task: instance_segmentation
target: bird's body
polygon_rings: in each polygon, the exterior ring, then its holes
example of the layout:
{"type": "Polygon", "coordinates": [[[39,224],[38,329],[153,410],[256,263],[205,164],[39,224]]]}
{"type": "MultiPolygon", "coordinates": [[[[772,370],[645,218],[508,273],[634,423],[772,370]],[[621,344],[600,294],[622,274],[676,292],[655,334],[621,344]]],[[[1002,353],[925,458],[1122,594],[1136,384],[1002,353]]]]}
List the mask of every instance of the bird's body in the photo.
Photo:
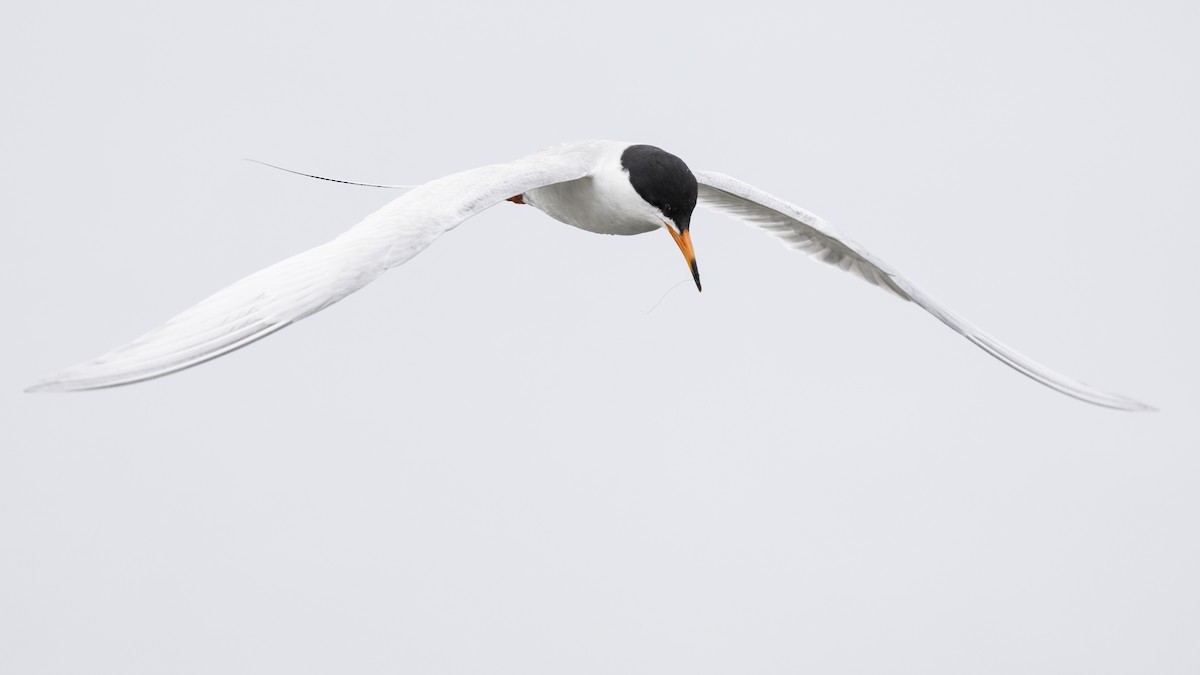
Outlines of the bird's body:
{"type": "Polygon", "coordinates": [[[532,189],[521,195],[523,203],[534,207],[556,220],[590,232],[603,234],[626,235],[642,234],[661,229],[662,225],[647,217],[650,208],[639,197],[622,169],[621,154],[629,143],[600,142],[591,153],[591,161],[588,173],[585,177],[532,189]]]}
{"type": "Polygon", "coordinates": [[[533,206],[555,219],[590,232],[625,236],[666,229],[684,254],[699,289],[700,281],[689,233],[693,210],[698,202],[756,224],[794,248],[851,273],[925,309],[948,326],[1014,369],[1060,392],[1097,405],[1126,410],[1150,410],[1150,406],[1126,397],[1107,393],[1061,375],[1008,348],[953,313],[815,215],[723,174],[691,170],[677,157],[652,146],[612,141],[586,141],[556,145],[515,161],[463,171],[417,186],[330,242],[277,263],[225,288],[126,346],[46,379],[29,391],[81,390],[124,385],[164,375],[207,361],[259,339],[324,308],[373,281],[387,269],[406,262],[447,231],[493,205],[508,200],[533,206]]]}

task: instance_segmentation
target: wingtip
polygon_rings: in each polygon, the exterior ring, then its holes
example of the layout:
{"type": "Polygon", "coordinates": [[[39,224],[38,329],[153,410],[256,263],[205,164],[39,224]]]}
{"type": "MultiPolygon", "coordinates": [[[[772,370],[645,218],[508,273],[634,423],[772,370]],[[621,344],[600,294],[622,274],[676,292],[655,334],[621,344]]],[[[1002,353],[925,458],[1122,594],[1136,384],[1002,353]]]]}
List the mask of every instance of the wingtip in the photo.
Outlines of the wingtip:
{"type": "Polygon", "coordinates": [[[1159,412],[1160,408],[1135,399],[1123,396],[1115,395],[1109,395],[1108,399],[1104,401],[1089,399],[1084,399],[1090,402],[1113,409],[1130,412],[1159,412]]]}
{"type": "Polygon", "coordinates": [[[79,391],[95,388],[89,385],[89,381],[85,378],[80,377],[73,369],[45,377],[39,381],[24,389],[24,393],[55,393],[79,391]]]}
{"type": "Polygon", "coordinates": [[[75,386],[71,386],[70,380],[60,378],[50,377],[42,380],[24,389],[24,393],[49,393],[73,391],[79,388],[75,386]]]}

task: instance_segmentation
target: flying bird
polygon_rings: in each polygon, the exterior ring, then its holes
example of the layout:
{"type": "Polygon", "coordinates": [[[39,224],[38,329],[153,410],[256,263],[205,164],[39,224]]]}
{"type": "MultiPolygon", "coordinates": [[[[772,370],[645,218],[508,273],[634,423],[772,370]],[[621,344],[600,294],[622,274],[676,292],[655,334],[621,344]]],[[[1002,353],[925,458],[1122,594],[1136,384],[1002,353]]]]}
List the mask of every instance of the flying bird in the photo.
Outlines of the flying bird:
{"type": "Polygon", "coordinates": [[[505,200],[534,207],[558,221],[595,233],[629,235],[665,230],[677,244],[700,291],[701,283],[689,227],[697,202],[755,224],[793,248],[857,276],[903,300],[913,302],[977,346],[1019,372],[1059,392],[1099,406],[1133,411],[1154,409],[1132,398],[1104,392],[1058,373],[1009,348],[946,308],[900,274],[817,216],[721,172],[693,171],[678,157],[651,145],[609,141],[586,141],[556,145],[515,161],[467,170],[414,187],[332,241],[265,268],[212,295],[129,344],[44,379],[26,391],[88,390],[130,384],[189,368],[252,343],[325,308],[372,282],[388,269],[405,263],[443,234],[477,214],[505,200]]]}

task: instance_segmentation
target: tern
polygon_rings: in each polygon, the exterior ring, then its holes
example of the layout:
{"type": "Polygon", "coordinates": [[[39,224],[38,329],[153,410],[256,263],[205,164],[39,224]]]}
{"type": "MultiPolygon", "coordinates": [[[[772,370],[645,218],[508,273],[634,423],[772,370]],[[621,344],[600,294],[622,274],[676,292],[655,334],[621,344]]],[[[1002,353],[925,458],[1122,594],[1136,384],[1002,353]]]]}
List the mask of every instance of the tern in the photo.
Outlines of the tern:
{"type": "Polygon", "coordinates": [[[504,200],[531,206],[559,221],[598,234],[633,235],[665,229],[683,254],[699,292],[701,284],[689,226],[697,202],[757,225],[790,247],[851,273],[905,301],[911,301],[991,355],[1021,373],[1061,393],[1095,405],[1133,411],[1154,409],[1132,398],[1105,392],[1064,376],[1007,347],[946,308],[899,273],[815,215],[723,173],[691,170],[679,157],[651,145],[610,141],[583,141],[553,146],[512,162],[470,169],[417,186],[375,186],[406,188],[405,193],[331,241],[263,269],[218,292],[127,345],[48,377],[26,390],[31,392],[85,390],[126,385],[177,372],[246,346],[331,305],[375,280],[388,269],[405,263],[447,231],[504,200]]]}

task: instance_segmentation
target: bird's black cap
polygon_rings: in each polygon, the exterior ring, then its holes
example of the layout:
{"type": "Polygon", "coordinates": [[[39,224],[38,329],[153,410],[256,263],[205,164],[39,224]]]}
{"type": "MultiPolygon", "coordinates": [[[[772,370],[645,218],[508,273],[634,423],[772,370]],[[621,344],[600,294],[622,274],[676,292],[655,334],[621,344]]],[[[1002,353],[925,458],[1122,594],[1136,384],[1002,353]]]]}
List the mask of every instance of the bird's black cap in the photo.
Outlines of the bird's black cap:
{"type": "Polygon", "coordinates": [[[698,188],[696,179],[685,163],[674,155],[650,145],[630,145],[621,156],[621,165],[629,175],[630,182],[639,196],[672,220],[682,232],[689,228],[691,215],[697,203],[698,188]]]}

